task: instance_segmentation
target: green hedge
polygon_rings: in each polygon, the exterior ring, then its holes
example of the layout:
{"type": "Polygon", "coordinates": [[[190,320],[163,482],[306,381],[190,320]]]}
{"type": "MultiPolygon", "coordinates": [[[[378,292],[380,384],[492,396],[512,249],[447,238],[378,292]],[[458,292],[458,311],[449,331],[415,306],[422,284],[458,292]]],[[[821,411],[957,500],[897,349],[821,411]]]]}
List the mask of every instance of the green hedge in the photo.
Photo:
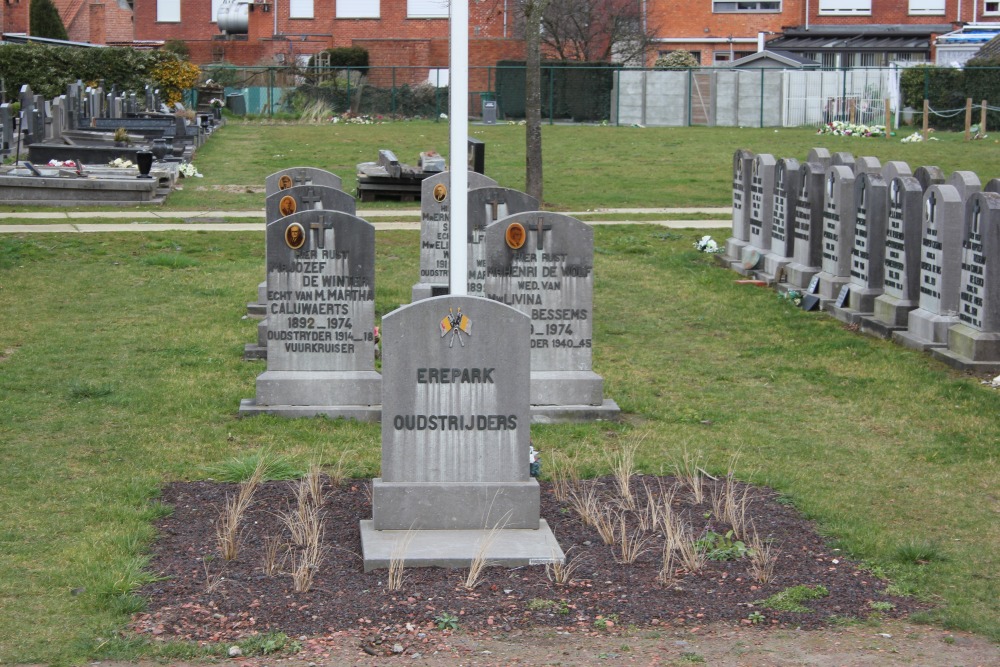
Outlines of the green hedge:
{"type": "MultiPolygon", "coordinates": [[[[605,63],[567,62],[545,62],[541,68],[541,101],[543,118],[571,119],[575,121],[600,121],[610,118],[611,95],[615,65],[605,63]]],[[[525,61],[499,61],[496,70],[496,96],[500,110],[505,117],[524,118],[525,61]]]]}
{"type": "MultiPolygon", "coordinates": [[[[448,89],[424,85],[414,86],[404,85],[393,88],[378,88],[364,84],[357,112],[362,114],[436,118],[439,114],[448,112],[448,89]]],[[[356,86],[352,86],[349,91],[346,82],[333,79],[317,84],[304,84],[297,87],[290,97],[291,111],[300,113],[315,101],[324,101],[333,113],[340,114],[351,109],[351,102],[357,100],[358,90],[356,86]]]]}
{"type": "MultiPolygon", "coordinates": [[[[900,78],[900,87],[904,105],[909,105],[921,113],[925,96],[932,110],[942,112],[952,111],[948,118],[932,114],[928,124],[936,129],[963,130],[965,125],[965,112],[954,114],[954,109],[965,109],[966,99],[971,97],[975,106],[973,125],[977,124],[980,118],[979,105],[985,99],[991,106],[1000,106],[1000,58],[969,60],[964,69],[918,66],[906,69],[900,78]]],[[[988,113],[987,128],[999,129],[1000,113],[992,111],[988,113]]]]}

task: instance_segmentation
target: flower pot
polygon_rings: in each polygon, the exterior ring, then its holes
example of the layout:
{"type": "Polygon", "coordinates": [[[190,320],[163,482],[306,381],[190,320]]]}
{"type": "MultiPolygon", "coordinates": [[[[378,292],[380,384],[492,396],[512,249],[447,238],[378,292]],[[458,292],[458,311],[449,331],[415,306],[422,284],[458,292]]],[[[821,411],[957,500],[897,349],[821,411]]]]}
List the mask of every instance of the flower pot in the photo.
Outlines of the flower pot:
{"type": "Polygon", "coordinates": [[[151,151],[137,151],[136,155],[136,159],[139,171],[138,178],[151,178],[150,173],[154,156],[151,151]]]}
{"type": "Polygon", "coordinates": [[[162,161],[168,151],[166,140],[162,138],[153,139],[153,144],[151,148],[151,151],[157,161],[162,161]]]}

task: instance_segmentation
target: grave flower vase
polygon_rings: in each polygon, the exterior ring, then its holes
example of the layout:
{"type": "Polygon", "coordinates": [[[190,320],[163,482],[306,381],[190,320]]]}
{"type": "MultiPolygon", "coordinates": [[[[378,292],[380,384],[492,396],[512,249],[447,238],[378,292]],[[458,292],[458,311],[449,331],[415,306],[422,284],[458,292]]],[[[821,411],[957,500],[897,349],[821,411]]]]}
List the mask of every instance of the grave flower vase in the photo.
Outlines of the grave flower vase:
{"type": "Polygon", "coordinates": [[[168,151],[165,139],[161,138],[154,139],[151,151],[157,161],[162,161],[168,151]]]}
{"type": "Polygon", "coordinates": [[[150,173],[154,156],[151,151],[137,151],[136,156],[139,172],[138,178],[142,178],[146,179],[151,178],[150,173]]]}

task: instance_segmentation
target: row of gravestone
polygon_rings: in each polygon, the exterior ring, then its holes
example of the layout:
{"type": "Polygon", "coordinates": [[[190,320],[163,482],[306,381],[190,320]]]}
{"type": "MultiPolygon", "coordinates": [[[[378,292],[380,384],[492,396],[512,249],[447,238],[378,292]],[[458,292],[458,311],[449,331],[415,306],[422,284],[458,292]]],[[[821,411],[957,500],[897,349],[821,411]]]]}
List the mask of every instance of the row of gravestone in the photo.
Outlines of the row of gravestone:
{"type": "Polygon", "coordinates": [[[739,273],[776,286],[782,292],[801,292],[804,309],[822,308],[842,321],[858,325],[861,331],[925,351],[959,370],[1000,371],[1000,179],[992,179],[984,188],[974,172],[956,171],[947,179],[938,167],[921,167],[913,171],[903,162],[879,163],[878,159],[811,149],[805,162],[739,150],[733,158],[733,233],[720,260],[739,273]]]}
{"type": "MultiPolygon", "coordinates": [[[[242,414],[268,413],[289,416],[322,415],[372,421],[379,419],[384,392],[374,365],[376,353],[374,294],[375,258],[373,226],[356,216],[355,199],[342,191],[339,177],[318,168],[292,168],[269,176],[265,184],[267,279],[258,286],[258,302],[248,304],[248,313],[259,317],[257,343],[245,346],[246,359],[267,359],[267,370],[257,378],[255,398],[242,401],[242,414]]],[[[520,343],[519,352],[530,361],[529,401],[533,420],[540,422],[615,418],[618,406],[603,395],[603,378],[592,370],[593,330],[593,233],[590,227],[567,215],[537,211],[537,201],[524,193],[502,187],[470,171],[468,198],[468,295],[505,304],[529,317],[529,335],[520,343]]],[[[450,199],[448,172],[426,178],[423,184],[420,265],[420,280],[413,288],[413,303],[448,294],[450,199]]],[[[441,336],[450,347],[463,347],[470,335],[457,311],[441,314],[441,336]]]]}

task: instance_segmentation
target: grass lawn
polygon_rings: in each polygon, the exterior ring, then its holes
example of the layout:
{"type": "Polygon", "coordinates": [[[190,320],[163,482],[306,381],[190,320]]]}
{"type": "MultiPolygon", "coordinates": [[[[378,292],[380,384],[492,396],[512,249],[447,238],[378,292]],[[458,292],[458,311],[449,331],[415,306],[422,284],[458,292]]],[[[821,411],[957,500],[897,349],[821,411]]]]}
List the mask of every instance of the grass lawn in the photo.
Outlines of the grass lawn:
{"type": "MultiPolygon", "coordinates": [[[[369,477],[379,473],[379,427],[327,420],[237,419],[239,400],[251,396],[263,363],[241,361],[242,344],[255,340],[257,322],[241,319],[264,272],[263,234],[190,232],[67,235],[0,235],[0,517],[0,661],[61,663],[185,650],[148,648],[117,635],[141,601],[130,593],[152,576],[143,567],[153,519],[166,509],[151,501],[165,481],[210,477],[209,467],[268,448],[305,466],[316,455],[331,463],[350,449],[354,475],[369,477]]],[[[737,476],[779,489],[839,547],[936,606],[923,619],[1000,639],[998,450],[1000,394],[918,353],[851,332],[829,317],[796,309],[769,290],[744,286],[691,246],[705,231],[596,226],[595,367],[627,416],[621,424],[534,426],[531,434],[540,451],[575,456],[584,475],[608,472],[608,453],[624,439],[644,434],[637,464],[646,473],[670,472],[685,452],[698,453],[706,471],[723,472],[738,452],[737,476]]],[[[603,128],[546,127],[547,145],[569,145],[547,168],[547,198],[554,206],[577,209],[617,206],[726,205],[732,149],[768,150],[767,137],[792,137],[771,152],[801,157],[813,144],[924,164],[976,170],[985,182],[993,143],[901,144],[889,141],[817,137],[806,131],[603,128]],[[622,160],[647,157],[626,171],[622,160]],[[582,148],[602,143],[607,159],[595,151],[582,148]],[[601,175],[581,180],[584,169],[601,175]],[[697,182],[682,192],[686,176],[697,182]]],[[[275,126],[274,131],[232,124],[204,147],[195,162],[207,176],[173,196],[167,208],[260,208],[262,197],[195,190],[196,184],[260,184],[268,170],[309,162],[349,177],[355,162],[371,158],[388,140],[404,160],[424,149],[445,147],[445,125],[414,123],[360,128],[275,126]]],[[[376,306],[378,317],[406,302],[418,271],[418,232],[390,231],[377,233],[376,306]]],[[[488,171],[506,185],[521,187],[523,127],[489,127],[488,171]]]]}

